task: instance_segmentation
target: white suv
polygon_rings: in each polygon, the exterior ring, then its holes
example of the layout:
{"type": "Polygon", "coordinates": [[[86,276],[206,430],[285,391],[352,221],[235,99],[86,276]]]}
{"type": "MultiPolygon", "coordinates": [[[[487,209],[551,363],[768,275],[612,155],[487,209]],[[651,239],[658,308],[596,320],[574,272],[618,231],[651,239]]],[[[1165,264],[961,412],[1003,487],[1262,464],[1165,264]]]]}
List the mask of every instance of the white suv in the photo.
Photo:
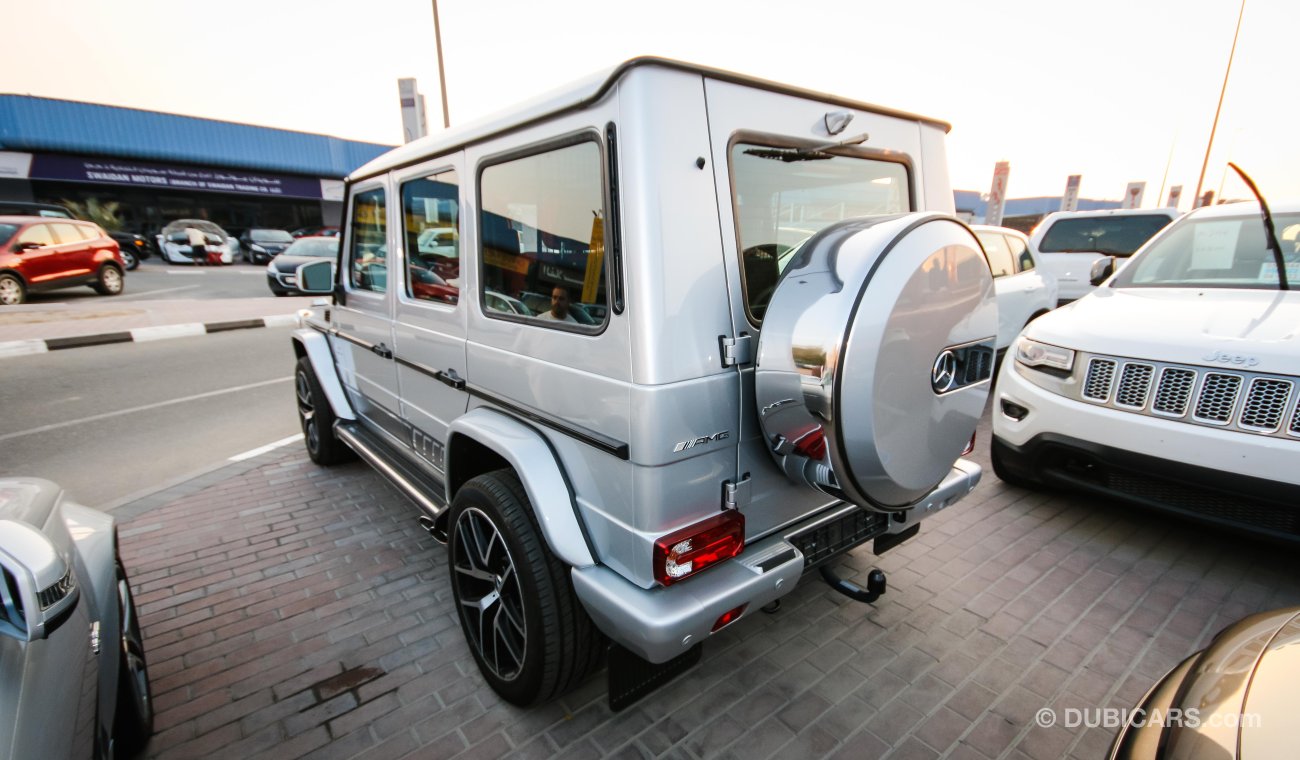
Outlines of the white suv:
{"type": "Polygon", "coordinates": [[[1083,297],[1154,235],[1179,216],[1176,209],[1117,209],[1050,213],[1036,226],[1028,239],[1044,267],[1058,282],[1060,302],[1067,302],[1083,297]]]}
{"type": "Polygon", "coordinates": [[[1055,277],[1045,271],[1029,244],[1025,235],[1017,230],[995,226],[976,225],[972,227],[982,245],[989,262],[995,285],[999,318],[996,347],[1000,354],[1006,350],[1025,325],[1057,306],[1058,288],[1055,277]]]}
{"type": "MultiPolygon", "coordinates": [[[[526,705],[551,698],[580,683],[609,649],[610,699],[618,707],[696,660],[701,641],[791,591],[802,576],[869,540],[879,553],[916,534],[922,520],[964,497],[980,479],[980,467],[964,459],[990,387],[997,316],[989,267],[971,230],[955,218],[943,150],[947,124],[887,109],[662,59],[640,59],[504,115],[407,144],[359,169],[349,179],[337,285],[326,260],[297,269],[300,290],[334,294],[296,333],[298,408],[311,458],[328,465],[355,451],[419,505],[422,524],[448,546],[449,581],[466,638],[486,681],[508,701],[526,705]]],[[[836,586],[867,601],[884,591],[884,574],[873,574],[865,590],[836,586]]]]}
{"type": "Polygon", "coordinates": [[[1035,320],[1021,335],[999,375],[993,422],[992,462],[1003,480],[1023,485],[1068,486],[1202,519],[1218,526],[1300,539],[1300,259],[1295,250],[1300,234],[1300,204],[1283,205],[1273,213],[1291,290],[1281,290],[1276,254],[1266,246],[1263,218],[1256,204],[1233,204],[1197,210],[1168,227],[1095,293],[1035,320]]]}

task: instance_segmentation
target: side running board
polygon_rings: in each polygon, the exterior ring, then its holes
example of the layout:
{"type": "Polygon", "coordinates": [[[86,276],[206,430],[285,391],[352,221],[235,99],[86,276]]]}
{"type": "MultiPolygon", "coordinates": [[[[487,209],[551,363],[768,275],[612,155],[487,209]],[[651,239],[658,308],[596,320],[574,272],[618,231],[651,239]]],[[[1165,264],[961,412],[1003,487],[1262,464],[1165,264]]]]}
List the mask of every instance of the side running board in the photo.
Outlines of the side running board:
{"type": "Polygon", "coordinates": [[[386,478],[400,491],[436,522],[443,516],[447,507],[442,495],[443,487],[441,483],[420,472],[402,460],[401,456],[392,452],[391,447],[353,421],[337,420],[334,429],[336,436],[351,448],[365,461],[386,478]]]}

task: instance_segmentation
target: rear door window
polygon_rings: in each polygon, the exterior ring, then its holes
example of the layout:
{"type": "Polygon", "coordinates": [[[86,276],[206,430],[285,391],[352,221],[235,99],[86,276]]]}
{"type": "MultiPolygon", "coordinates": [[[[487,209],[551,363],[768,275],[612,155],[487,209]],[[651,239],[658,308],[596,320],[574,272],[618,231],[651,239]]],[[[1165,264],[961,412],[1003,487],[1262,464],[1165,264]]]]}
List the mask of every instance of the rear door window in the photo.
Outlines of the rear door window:
{"type": "Polygon", "coordinates": [[[78,225],[70,223],[55,223],[50,225],[59,244],[64,245],[74,243],[80,244],[85,241],[79,230],[78,225]]]}
{"type": "Polygon", "coordinates": [[[1033,256],[1029,251],[1025,240],[1016,236],[1010,235],[1005,235],[1012,259],[1015,263],[1015,271],[1020,272],[1032,271],[1035,267],[1033,256]]]}
{"type": "Polygon", "coordinates": [[[1010,251],[1007,246],[1005,237],[1001,233],[982,232],[977,234],[985,250],[992,275],[995,279],[1016,273],[1010,251]]]}
{"type": "Polygon", "coordinates": [[[450,170],[405,182],[401,186],[404,243],[406,252],[406,294],[414,299],[454,304],[459,301],[460,273],[459,183],[456,171],[450,170]]]}

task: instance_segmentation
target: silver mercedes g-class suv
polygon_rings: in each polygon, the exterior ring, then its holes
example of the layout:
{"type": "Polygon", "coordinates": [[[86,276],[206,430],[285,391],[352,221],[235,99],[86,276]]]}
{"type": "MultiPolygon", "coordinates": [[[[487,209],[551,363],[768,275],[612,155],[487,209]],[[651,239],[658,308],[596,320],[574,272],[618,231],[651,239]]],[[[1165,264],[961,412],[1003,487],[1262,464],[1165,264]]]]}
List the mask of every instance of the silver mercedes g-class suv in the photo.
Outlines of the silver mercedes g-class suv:
{"type": "MultiPolygon", "coordinates": [[[[303,265],[296,274],[300,290],[334,295],[318,304],[294,334],[297,403],[309,455],[323,465],[359,454],[416,503],[423,527],[448,545],[450,578],[463,630],[485,679],[506,701],[526,705],[548,700],[575,686],[608,655],[611,705],[618,707],[697,660],[702,640],[790,592],[805,573],[874,538],[877,553],[915,534],[919,521],[965,496],[979,482],[980,467],[963,459],[989,391],[997,321],[992,279],[978,240],[953,213],[941,121],[663,59],[641,58],[493,118],[440,133],[394,149],[348,177],[340,259],[303,265]]],[[[883,591],[884,577],[875,572],[867,589],[840,584],[868,601],[883,591]]]]}

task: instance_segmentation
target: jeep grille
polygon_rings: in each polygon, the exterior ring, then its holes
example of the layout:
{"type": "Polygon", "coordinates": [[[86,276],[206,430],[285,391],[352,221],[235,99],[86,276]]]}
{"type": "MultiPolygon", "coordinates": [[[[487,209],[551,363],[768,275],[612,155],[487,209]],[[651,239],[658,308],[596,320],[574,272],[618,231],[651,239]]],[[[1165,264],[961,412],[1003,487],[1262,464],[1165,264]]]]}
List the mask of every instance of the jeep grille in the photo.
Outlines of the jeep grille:
{"type": "Polygon", "coordinates": [[[1300,438],[1300,378],[1245,372],[1226,372],[1191,366],[1091,355],[1079,365],[1086,367],[1081,385],[1074,391],[1080,400],[1119,410],[1274,437],[1300,438]]]}

